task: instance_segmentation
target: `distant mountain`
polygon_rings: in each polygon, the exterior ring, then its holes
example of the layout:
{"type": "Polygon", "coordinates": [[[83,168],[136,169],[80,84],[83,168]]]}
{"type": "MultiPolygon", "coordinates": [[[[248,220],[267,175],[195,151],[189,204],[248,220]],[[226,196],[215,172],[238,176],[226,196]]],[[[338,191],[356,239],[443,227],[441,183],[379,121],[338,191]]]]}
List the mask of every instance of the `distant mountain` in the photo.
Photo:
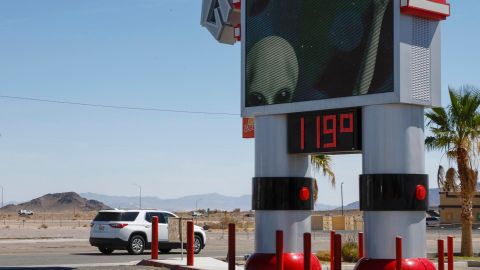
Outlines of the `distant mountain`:
{"type": "Polygon", "coordinates": [[[3,205],[5,206],[8,205],[17,204],[20,202],[14,201],[6,201],[8,202],[4,202],[3,205]]]}
{"type": "Polygon", "coordinates": [[[62,193],[48,194],[43,196],[24,203],[7,205],[1,209],[7,211],[13,211],[15,212],[21,209],[26,209],[36,211],[55,211],[59,212],[66,211],[71,211],[75,209],[77,211],[91,211],[105,209],[111,208],[110,207],[97,200],[89,200],[80,196],[80,195],[74,192],[66,192],[62,193]]]}
{"type": "MultiPolygon", "coordinates": [[[[359,205],[359,201],[354,201],[356,202],[353,202],[344,206],[344,210],[358,210],[360,208],[359,205]]],[[[333,210],[339,210],[343,209],[340,207],[338,207],[333,210]]]]}
{"type": "MultiPolygon", "coordinates": [[[[188,196],[172,199],[163,199],[156,197],[142,197],[142,208],[155,208],[173,211],[189,211],[194,210],[197,205],[199,209],[212,209],[226,210],[230,211],[239,208],[242,210],[251,210],[251,195],[245,195],[237,197],[231,196],[227,196],[215,193],[210,194],[205,194],[188,196]]],[[[139,196],[115,196],[92,193],[82,193],[81,195],[86,198],[93,199],[104,202],[113,207],[121,209],[134,209],[139,207],[139,196]]],[[[319,211],[326,210],[332,210],[338,206],[334,206],[325,204],[316,204],[314,209],[319,211]]]]}
{"type": "Polygon", "coordinates": [[[314,209],[316,211],[327,211],[336,209],[338,206],[329,205],[325,204],[315,204],[314,209]]]}
{"type": "MultiPolygon", "coordinates": [[[[216,193],[211,193],[209,194],[194,195],[171,199],[163,199],[156,197],[142,197],[142,208],[155,208],[173,211],[189,211],[193,210],[198,206],[199,209],[208,209],[232,210],[239,208],[242,210],[251,210],[251,196],[247,195],[236,197],[230,196],[226,196],[216,193]]],[[[81,195],[89,199],[101,201],[115,208],[126,209],[135,209],[139,207],[139,197],[123,196],[114,196],[91,193],[82,193],[81,195]]]]}
{"type": "MultiPolygon", "coordinates": [[[[429,207],[438,207],[440,203],[439,189],[437,188],[432,188],[434,189],[429,189],[429,207]]],[[[344,206],[344,210],[356,210],[360,208],[359,201],[357,201],[344,206]]],[[[341,207],[338,207],[334,209],[337,210],[341,210],[341,207]]]]}
{"type": "Polygon", "coordinates": [[[438,207],[440,205],[440,201],[439,188],[435,188],[433,189],[429,189],[429,206],[432,207],[438,207]]]}

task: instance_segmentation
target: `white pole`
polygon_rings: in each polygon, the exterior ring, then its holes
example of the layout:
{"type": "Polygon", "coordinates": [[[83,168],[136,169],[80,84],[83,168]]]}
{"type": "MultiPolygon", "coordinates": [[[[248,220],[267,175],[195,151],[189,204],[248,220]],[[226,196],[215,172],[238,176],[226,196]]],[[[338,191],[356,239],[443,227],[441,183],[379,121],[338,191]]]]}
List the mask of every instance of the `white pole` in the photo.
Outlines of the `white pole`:
{"type": "MultiPolygon", "coordinates": [[[[424,133],[424,108],[420,106],[392,104],[390,105],[377,105],[364,107],[363,112],[363,174],[425,174],[424,133]]],[[[365,254],[368,259],[395,259],[395,237],[400,235],[403,239],[403,258],[426,258],[426,215],[424,211],[364,211],[365,254]]]]}
{"type": "MultiPolygon", "coordinates": [[[[289,155],[287,148],[287,115],[258,116],[255,120],[256,139],[255,140],[255,177],[311,177],[310,163],[307,155],[303,154],[297,155],[289,155]]],[[[301,253],[303,250],[303,233],[311,231],[311,211],[267,211],[263,210],[255,212],[255,253],[275,254],[275,232],[281,229],[284,233],[284,251],[287,253],[301,253]]]]}

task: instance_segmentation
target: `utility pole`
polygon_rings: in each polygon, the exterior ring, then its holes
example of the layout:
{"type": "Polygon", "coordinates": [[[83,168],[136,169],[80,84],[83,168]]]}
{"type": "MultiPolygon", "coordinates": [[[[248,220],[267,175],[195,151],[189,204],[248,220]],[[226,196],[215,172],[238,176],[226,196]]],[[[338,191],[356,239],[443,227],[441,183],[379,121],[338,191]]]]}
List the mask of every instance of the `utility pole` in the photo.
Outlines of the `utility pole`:
{"type": "Polygon", "coordinates": [[[137,184],[132,184],[138,187],[139,189],[139,208],[141,211],[142,207],[142,188],[141,186],[137,184]]]}
{"type": "Polygon", "coordinates": [[[1,208],[0,215],[1,216],[3,216],[4,199],[4,188],[1,184],[0,186],[1,190],[1,205],[0,210],[1,208]]]}
{"type": "Polygon", "coordinates": [[[341,186],[341,206],[342,216],[344,216],[344,209],[343,194],[343,184],[344,184],[342,181],[341,186]]]}
{"type": "Polygon", "coordinates": [[[203,199],[197,199],[195,205],[196,203],[195,210],[196,211],[198,211],[198,202],[202,200],[203,199]]]}

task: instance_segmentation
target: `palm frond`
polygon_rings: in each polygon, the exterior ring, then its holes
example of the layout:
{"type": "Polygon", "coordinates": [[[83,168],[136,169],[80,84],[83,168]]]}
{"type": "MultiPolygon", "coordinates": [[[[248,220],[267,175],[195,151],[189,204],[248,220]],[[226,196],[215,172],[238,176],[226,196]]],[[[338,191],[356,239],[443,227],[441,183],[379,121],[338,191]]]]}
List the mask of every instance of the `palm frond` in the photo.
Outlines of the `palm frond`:
{"type": "Polygon", "coordinates": [[[439,167],[437,173],[437,183],[440,190],[443,190],[445,185],[445,172],[443,166],[439,165],[439,167]]]}
{"type": "Polygon", "coordinates": [[[455,168],[449,168],[446,173],[446,175],[444,185],[442,190],[448,192],[457,192],[458,190],[458,183],[457,185],[458,179],[458,174],[455,168]]]}
{"type": "Polygon", "coordinates": [[[327,155],[312,155],[311,158],[311,162],[315,169],[318,170],[322,171],[323,175],[328,177],[329,181],[334,188],[336,183],[336,178],[334,173],[331,167],[331,157],[327,155]]]}

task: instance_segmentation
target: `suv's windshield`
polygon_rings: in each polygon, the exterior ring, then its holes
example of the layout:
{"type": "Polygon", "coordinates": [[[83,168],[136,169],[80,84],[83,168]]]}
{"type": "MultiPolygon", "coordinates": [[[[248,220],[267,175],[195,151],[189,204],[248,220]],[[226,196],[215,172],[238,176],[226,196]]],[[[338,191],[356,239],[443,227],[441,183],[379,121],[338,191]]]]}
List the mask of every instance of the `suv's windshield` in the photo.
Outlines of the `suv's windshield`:
{"type": "Polygon", "coordinates": [[[93,221],[125,221],[129,222],[134,221],[137,217],[139,213],[140,212],[99,212],[93,221]]]}

